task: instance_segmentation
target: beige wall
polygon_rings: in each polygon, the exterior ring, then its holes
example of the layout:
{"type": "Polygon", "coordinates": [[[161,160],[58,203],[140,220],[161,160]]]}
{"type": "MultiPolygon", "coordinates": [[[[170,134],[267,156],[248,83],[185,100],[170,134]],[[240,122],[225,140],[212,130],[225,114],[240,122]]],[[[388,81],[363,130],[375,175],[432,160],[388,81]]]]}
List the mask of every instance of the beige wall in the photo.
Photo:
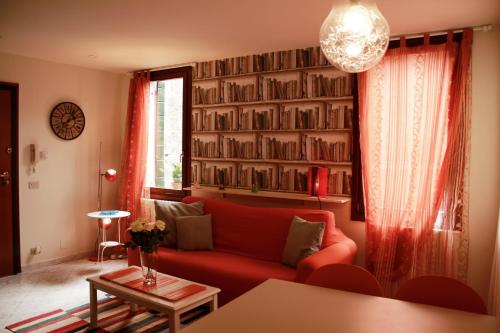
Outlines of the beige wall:
{"type": "MultiPolygon", "coordinates": [[[[21,258],[23,266],[41,262],[88,252],[93,249],[97,228],[96,221],[86,218],[86,212],[96,210],[97,186],[97,168],[99,141],[103,141],[103,166],[119,168],[121,144],[121,130],[125,113],[121,111],[122,104],[120,85],[123,76],[115,74],[6,54],[0,52],[0,81],[14,82],[19,83],[19,94],[20,208],[21,258]],[[73,141],[65,141],[58,138],[53,134],[49,126],[48,119],[50,112],[56,104],[63,101],[70,101],[79,105],[85,113],[86,125],[83,134],[73,141]],[[29,172],[27,146],[32,143],[38,144],[40,149],[48,151],[48,159],[39,161],[35,173],[29,172]],[[30,254],[30,248],[40,244],[42,250],[42,254],[34,256],[30,254]],[[28,189],[28,181],[39,181],[41,188],[32,190],[28,189]]],[[[113,208],[116,194],[116,184],[104,183],[105,208],[113,208]]]]}
{"type": "Polygon", "coordinates": [[[470,191],[470,207],[469,216],[470,224],[469,283],[487,300],[495,238],[498,222],[498,209],[500,202],[500,24],[496,24],[494,31],[486,33],[475,33],[474,38],[472,61],[472,107],[471,140],[470,191]]]}

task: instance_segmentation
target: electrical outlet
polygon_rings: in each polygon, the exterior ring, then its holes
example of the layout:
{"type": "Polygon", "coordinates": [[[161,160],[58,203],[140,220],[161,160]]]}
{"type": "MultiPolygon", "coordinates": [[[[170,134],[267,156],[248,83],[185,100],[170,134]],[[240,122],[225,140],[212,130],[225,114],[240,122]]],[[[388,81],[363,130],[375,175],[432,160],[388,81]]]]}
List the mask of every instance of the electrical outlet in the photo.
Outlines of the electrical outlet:
{"type": "Polygon", "coordinates": [[[28,182],[28,188],[31,189],[39,189],[39,181],[32,181],[28,182]]]}
{"type": "Polygon", "coordinates": [[[41,246],[39,245],[36,246],[30,249],[31,250],[31,254],[34,255],[42,254],[41,253],[41,246]]]}
{"type": "Polygon", "coordinates": [[[65,241],[61,239],[60,242],[60,249],[65,250],[63,249],[67,249],[67,245],[65,241]]]}

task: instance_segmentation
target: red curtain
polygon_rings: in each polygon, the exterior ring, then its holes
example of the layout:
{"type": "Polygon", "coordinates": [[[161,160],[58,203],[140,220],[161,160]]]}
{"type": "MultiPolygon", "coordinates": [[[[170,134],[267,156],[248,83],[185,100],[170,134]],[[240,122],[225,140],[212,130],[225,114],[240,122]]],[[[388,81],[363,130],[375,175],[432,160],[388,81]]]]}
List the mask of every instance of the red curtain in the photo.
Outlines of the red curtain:
{"type": "Polygon", "coordinates": [[[150,86],[150,82],[149,71],[135,72],[133,78],[130,80],[128,106],[125,134],[124,146],[122,154],[121,172],[122,174],[119,195],[120,193],[120,209],[131,212],[130,221],[137,219],[140,215],[141,207],[141,198],[143,193],[146,170],[147,152],[148,118],[148,106],[150,86]]]}
{"type": "MultiPolygon", "coordinates": [[[[359,103],[360,139],[366,212],[366,258],[367,266],[379,280],[387,294],[392,294],[401,280],[424,274],[441,273],[443,264],[452,260],[453,245],[449,237],[433,237],[437,232],[434,225],[439,214],[444,215],[447,222],[455,215],[456,197],[447,209],[443,203],[444,193],[449,191],[452,181],[465,167],[454,158],[467,150],[464,134],[468,126],[467,117],[463,115],[466,110],[472,37],[472,30],[466,29],[460,45],[453,41],[451,32],[446,43],[438,45],[430,45],[428,34],[424,38],[424,45],[416,47],[407,47],[403,36],[400,48],[389,50],[380,63],[370,70],[359,75],[359,103]]],[[[439,232],[453,232],[454,223],[443,223],[439,232]]]]}

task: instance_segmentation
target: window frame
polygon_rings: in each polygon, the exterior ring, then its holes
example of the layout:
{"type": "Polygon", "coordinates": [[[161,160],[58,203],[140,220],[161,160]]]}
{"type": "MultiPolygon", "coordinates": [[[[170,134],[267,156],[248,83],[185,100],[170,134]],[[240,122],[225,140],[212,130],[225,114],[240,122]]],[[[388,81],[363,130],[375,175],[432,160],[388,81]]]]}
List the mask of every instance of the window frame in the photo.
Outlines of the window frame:
{"type": "MultiPolygon", "coordinates": [[[[191,181],[191,129],[192,87],[192,66],[182,66],[184,67],[179,67],[154,71],[150,72],[150,81],[160,81],[179,78],[183,78],[183,101],[182,148],[182,188],[190,187],[191,181]]],[[[150,187],[150,198],[155,199],[175,201],[181,201],[183,197],[189,194],[189,191],[154,187],[150,187]]]]}

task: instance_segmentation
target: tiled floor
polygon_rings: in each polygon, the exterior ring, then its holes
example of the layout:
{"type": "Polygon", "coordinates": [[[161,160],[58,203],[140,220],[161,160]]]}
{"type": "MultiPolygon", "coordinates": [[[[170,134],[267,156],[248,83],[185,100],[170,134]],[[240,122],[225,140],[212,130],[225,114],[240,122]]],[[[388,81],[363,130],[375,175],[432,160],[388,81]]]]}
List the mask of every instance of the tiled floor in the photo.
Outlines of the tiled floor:
{"type": "Polygon", "coordinates": [[[127,266],[126,260],[110,260],[100,264],[83,259],[37,269],[12,276],[0,278],[0,332],[10,332],[4,329],[6,325],[46,312],[59,308],[66,309],[83,304],[88,302],[89,296],[88,284],[85,279],[87,277],[118,269],[127,266]]]}

